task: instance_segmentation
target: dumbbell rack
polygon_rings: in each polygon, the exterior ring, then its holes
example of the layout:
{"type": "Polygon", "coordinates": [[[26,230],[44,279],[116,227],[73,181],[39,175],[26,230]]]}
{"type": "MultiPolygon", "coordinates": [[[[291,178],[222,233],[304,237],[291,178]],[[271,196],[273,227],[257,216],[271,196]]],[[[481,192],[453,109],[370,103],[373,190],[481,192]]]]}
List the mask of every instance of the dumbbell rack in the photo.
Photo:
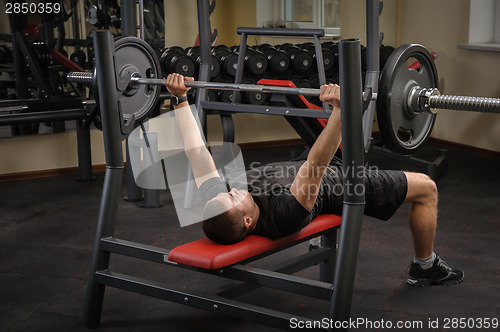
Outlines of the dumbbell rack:
{"type": "MultiPolygon", "coordinates": [[[[326,80],[321,48],[320,37],[324,37],[324,30],[320,29],[273,29],[259,28],[239,27],[236,32],[241,36],[239,46],[237,68],[234,83],[238,84],[242,83],[243,75],[244,62],[247,45],[247,37],[250,35],[257,35],[299,37],[313,37],[314,41],[317,59],[317,66],[320,84],[325,84],[326,80]]],[[[231,117],[223,112],[238,113],[254,113],[259,114],[291,116],[298,113],[303,114],[303,109],[295,109],[290,107],[286,107],[266,105],[254,105],[237,103],[239,91],[234,91],[231,103],[218,102],[214,101],[200,101],[201,107],[205,110],[210,110],[211,114],[219,112],[222,116],[222,120],[224,133],[224,141],[234,142],[234,127],[231,117]]],[[[323,111],[311,111],[310,118],[328,118],[330,113],[327,103],[323,103],[323,111]]]]}

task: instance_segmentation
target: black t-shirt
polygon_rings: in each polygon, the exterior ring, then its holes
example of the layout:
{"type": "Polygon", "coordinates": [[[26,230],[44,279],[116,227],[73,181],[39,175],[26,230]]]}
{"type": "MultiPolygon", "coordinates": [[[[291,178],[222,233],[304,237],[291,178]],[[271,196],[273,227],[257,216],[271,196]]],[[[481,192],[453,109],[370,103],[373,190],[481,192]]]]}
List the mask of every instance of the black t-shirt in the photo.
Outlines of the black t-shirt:
{"type": "MultiPolygon", "coordinates": [[[[319,191],[318,197],[311,212],[307,211],[295,198],[290,192],[290,188],[300,167],[304,161],[295,161],[274,163],[250,169],[247,173],[248,189],[261,211],[253,234],[264,236],[270,238],[280,238],[295,233],[304,227],[319,214],[329,213],[340,214],[342,210],[343,199],[342,194],[342,184],[340,160],[334,159],[324,176],[319,191]]],[[[222,192],[227,192],[227,188],[224,182],[219,178],[213,178],[204,182],[200,187],[201,194],[206,202],[222,192]]]]}

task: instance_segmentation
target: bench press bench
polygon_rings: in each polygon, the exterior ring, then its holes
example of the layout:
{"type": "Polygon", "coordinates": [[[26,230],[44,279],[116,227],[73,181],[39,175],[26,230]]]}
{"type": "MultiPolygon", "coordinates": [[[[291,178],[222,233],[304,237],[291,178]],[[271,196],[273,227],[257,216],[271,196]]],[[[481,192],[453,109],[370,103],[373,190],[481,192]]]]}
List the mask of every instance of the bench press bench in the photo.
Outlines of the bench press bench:
{"type": "MultiPolygon", "coordinates": [[[[334,270],[336,262],[337,240],[337,231],[340,227],[341,216],[325,214],[317,217],[299,232],[286,237],[274,240],[251,234],[241,242],[229,245],[221,245],[204,238],[180,245],[170,250],[111,237],[104,237],[99,240],[101,250],[109,254],[114,253],[204,273],[243,283],[230,284],[222,290],[208,293],[171,287],[167,284],[113,271],[109,267],[96,270],[90,280],[102,286],[94,291],[103,292],[103,285],[151,296],[161,299],[243,319],[252,321],[286,330],[290,328],[290,320],[293,318],[309,322],[311,318],[301,317],[282,311],[240,301],[235,298],[259,287],[266,287],[329,301],[332,295],[334,270]],[[321,247],[291,258],[266,269],[247,264],[294,246],[320,235],[322,236],[321,247]],[[319,278],[312,279],[296,276],[291,274],[316,264],[320,264],[319,278]]],[[[84,317],[84,327],[91,328],[99,326],[103,293],[90,296],[92,292],[89,287],[84,317]]]]}
{"type": "Polygon", "coordinates": [[[168,260],[180,264],[203,269],[213,270],[223,268],[238,263],[243,264],[263,257],[305,241],[309,239],[331,230],[335,230],[340,226],[341,218],[340,216],[324,214],[317,217],[308,225],[300,231],[286,237],[274,240],[260,236],[251,234],[247,236],[244,240],[234,244],[226,245],[217,244],[207,238],[203,238],[196,241],[181,245],[171,250],[168,255],[168,260]]]}

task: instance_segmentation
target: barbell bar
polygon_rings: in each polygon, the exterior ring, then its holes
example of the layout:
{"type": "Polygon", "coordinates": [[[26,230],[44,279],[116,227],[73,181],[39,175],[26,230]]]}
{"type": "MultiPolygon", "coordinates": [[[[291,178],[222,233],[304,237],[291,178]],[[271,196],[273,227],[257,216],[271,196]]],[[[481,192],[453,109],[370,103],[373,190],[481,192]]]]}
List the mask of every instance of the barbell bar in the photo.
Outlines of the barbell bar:
{"type": "MultiPolygon", "coordinates": [[[[431,113],[435,113],[435,109],[441,109],[460,110],[478,112],[500,113],[500,98],[471,97],[465,96],[441,95],[438,89],[434,88],[425,88],[414,86],[408,96],[408,108],[415,113],[424,112],[431,113]]],[[[218,82],[198,81],[185,81],[186,87],[208,89],[238,91],[262,93],[271,93],[319,97],[322,90],[313,88],[299,88],[276,86],[248,84],[222,83],[218,82]]],[[[129,82],[128,89],[136,89],[141,85],[158,85],[162,86],[166,84],[166,79],[150,78],[142,78],[139,73],[131,73],[129,82]]],[[[88,85],[92,84],[94,74],[90,72],[70,72],[67,76],[68,81],[88,85]]],[[[377,93],[371,93],[371,100],[377,100],[377,93]]]]}
{"type": "MultiPolygon", "coordinates": [[[[246,92],[274,93],[294,95],[312,96],[319,97],[321,90],[312,88],[297,88],[277,86],[246,84],[225,83],[202,81],[185,81],[186,87],[197,88],[221,90],[243,91],[246,92]]],[[[136,89],[141,85],[166,85],[166,79],[151,78],[143,78],[137,73],[130,73],[129,89],[136,89]]],[[[70,72],[67,76],[68,81],[71,82],[90,85],[93,79],[93,73],[87,72],[70,72]]],[[[376,100],[376,94],[371,94],[374,95],[371,99],[376,100]]]]}

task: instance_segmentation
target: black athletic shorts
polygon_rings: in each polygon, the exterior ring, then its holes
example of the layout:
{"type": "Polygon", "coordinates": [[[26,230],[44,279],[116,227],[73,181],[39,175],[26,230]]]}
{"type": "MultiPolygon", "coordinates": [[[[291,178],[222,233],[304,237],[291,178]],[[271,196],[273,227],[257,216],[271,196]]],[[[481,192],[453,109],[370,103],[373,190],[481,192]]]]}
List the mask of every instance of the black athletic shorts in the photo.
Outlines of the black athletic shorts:
{"type": "Polygon", "coordinates": [[[408,188],[406,175],[401,171],[369,169],[366,170],[365,193],[365,215],[380,219],[385,221],[389,220],[398,209],[404,201],[406,197],[408,188]]]}
{"type": "MultiPolygon", "coordinates": [[[[403,203],[406,197],[408,188],[407,178],[403,171],[389,170],[380,170],[376,167],[367,167],[365,170],[366,179],[365,184],[365,208],[364,213],[365,215],[386,221],[390,219],[403,203]]],[[[342,170],[342,162],[341,155],[336,154],[330,162],[330,166],[338,170],[342,170]]],[[[294,160],[297,161],[302,160],[306,160],[310,150],[308,149],[294,160]]],[[[342,206],[338,207],[340,213],[342,206]]]]}

